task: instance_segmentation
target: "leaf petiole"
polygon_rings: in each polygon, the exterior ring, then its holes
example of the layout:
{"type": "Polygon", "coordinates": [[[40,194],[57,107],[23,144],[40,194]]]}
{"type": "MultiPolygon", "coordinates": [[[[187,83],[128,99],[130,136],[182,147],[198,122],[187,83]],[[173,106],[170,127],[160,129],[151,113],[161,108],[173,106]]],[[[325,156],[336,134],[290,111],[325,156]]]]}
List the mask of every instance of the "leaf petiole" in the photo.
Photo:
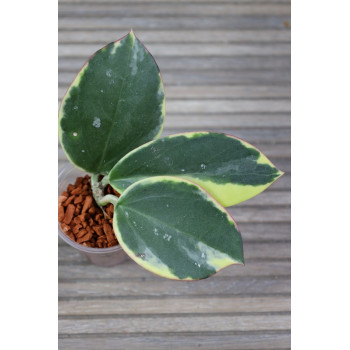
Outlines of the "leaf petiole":
{"type": "Polygon", "coordinates": [[[108,177],[104,177],[101,181],[98,180],[99,174],[92,174],[91,177],[91,185],[93,197],[98,205],[101,209],[103,211],[104,215],[108,217],[108,216],[103,207],[109,203],[111,203],[115,206],[116,205],[118,201],[118,197],[114,195],[110,194],[106,195],[104,194],[104,190],[108,183],[108,177]]]}

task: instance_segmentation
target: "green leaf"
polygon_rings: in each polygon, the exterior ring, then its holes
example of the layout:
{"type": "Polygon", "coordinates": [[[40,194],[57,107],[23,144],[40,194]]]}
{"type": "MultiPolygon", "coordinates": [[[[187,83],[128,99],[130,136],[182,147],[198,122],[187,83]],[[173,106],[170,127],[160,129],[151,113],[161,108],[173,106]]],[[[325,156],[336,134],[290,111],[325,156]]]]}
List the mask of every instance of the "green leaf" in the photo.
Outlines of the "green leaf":
{"type": "Polygon", "coordinates": [[[230,206],[241,202],[257,195],[273,183],[282,173],[261,152],[245,141],[226,134],[203,132],[194,132],[168,136],[141,146],[128,154],[115,165],[109,175],[109,182],[117,191],[121,193],[132,184],[143,178],[164,175],[176,176],[190,180],[200,185],[224,206],[230,206]]]}
{"type": "Polygon", "coordinates": [[[241,235],[234,221],[222,206],[218,203],[206,192],[197,185],[189,181],[174,177],[164,177],[145,178],[129,187],[120,198],[115,208],[113,226],[119,242],[128,255],[140,265],[146,269],[161,276],[172,279],[190,280],[206,278],[221,269],[232,264],[242,264],[244,261],[241,235]]]}
{"type": "Polygon", "coordinates": [[[131,31],[128,35],[116,42],[111,43],[94,54],[80,71],[67,92],[62,102],[59,113],[59,135],[62,146],[69,160],[76,166],[91,173],[107,174],[119,159],[135,148],[159,136],[162,129],[165,113],[165,102],[163,86],[158,67],[152,56],[131,31]]]}

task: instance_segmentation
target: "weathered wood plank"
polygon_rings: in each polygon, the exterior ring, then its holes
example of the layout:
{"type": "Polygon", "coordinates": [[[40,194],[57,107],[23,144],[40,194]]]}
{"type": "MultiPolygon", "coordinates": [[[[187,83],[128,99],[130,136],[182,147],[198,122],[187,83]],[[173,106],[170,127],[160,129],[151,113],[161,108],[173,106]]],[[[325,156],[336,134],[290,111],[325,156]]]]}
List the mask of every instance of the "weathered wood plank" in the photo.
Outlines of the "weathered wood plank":
{"type": "Polygon", "coordinates": [[[200,317],[193,316],[181,317],[177,317],[171,316],[159,318],[155,317],[129,318],[114,318],[61,320],[58,321],[60,333],[71,334],[91,333],[96,334],[101,333],[105,334],[119,332],[137,333],[158,332],[171,332],[175,330],[179,332],[232,331],[247,331],[290,330],[290,315],[270,315],[267,318],[266,315],[242,316],[224,316],[200,317]]]}
{"type": "Polygon", "coordinates": [[[219,114],[224,113],[234,113],[238,112],[253,113],[274,113],[281,112],[279,113],[290,112],[290,99],[284,99],[276,100],[270,99],[268,100],[230,100],[213,100],[209,101],[197,100],[172,100],[167,103],[167,110],[169,114],[179,114],[184,113],[188,114],[205,113],[215,113],[219,114]]]}
{"type": "MultiPolygon", "coordinates": [[[[194,282],[172,281],[154,275],[148,279],[144,279],[107,281],[80,281],[60,282],[59,287],[59,298],[98,298],[105,297],[112,298],[131,297],[138,298],[147,296],[152,297],[199,296],[211,296],[214,298],[218,298],[223,295],[230,296],[266,295],[283,294],[290,294],[290,278],[277,276],[260,278],[251,276],[244,278],[223,278],[214,275],[208,279],[194,282]]],[[[243,268],[240,266],[233,266],[229,268],[243,268]]]]}
{"type": "Polygon", "coordinates": [[[92,302],[88,300],[59,301],[58,309],[59,316],[74,315],[110,315],[157,314],[169,314],[173,313],[177,314],[192,313],[198,314],[205,313],[217,313],[235,313],[264,312],[286,312],[290,311],[290,297],[266,296],[265,297],[237,298],[220,298],[216,299],[208,298],[173,298],[171,303],[164,303],[163,300],[151,300],[144,299],[132,301],[132,309],[130,303],[126,303],[125,300],[95,300],[92,302]]]}
{"type": "MultiPolygon", "coordinates": [[[[58,270],[58,274],[60,282],[62,281],[92,279],[94,280],[115,279],[115,280],[129,278],[129,279],[138,278],[154,278],[149,272],[142,268],[130,259],[120,265],[110,268],[101,267],[90,264],[85,264],[86,260],[79,255],[78,254],[76,260],[68,264],[60,264],[58,270]]],[[[248,260],[243,268],[229,268],[223,269],[217,273],[216,277],[242,277],[257,276],[261,277],[276,276],[285,276],[290,275],[291,264],[290,261],[285,260],[275,261],[262,260],[258,261],[250,261],[248,260]]],[[[64,253],[69,252],[68,248],[64,253]]],[[[60,250],[59,254],[63,253],[60,250]]]]}
{"type": "Polygon", "coordinates": [[[111,350],[115,350],[118,343],[118,349],[149,350],[161,350],[166,349],[179,350],[191,350],[199,348],[206,350],[250,350],[254,349],[267,350],[285,350],[290,348],[290,333],[274,333],[264,332],[264,334],[232,335],[221,334],[213,335],[204,334],[200,335],[176,335],[163,337],[144,335],[141,337],[134,337],[129,335],[101,337],[67,338],[59,339],[58,348],[61,350],[94,350],[98,349],[111,350]]]}
{"type": "Polygon", "coordinates": [[[240,85],[232,86],[212,85],[172,86],[167,86],[166,93],[167,99],[182,99],[219,98],[223,99],[226,98],[247,98],[289,98],[291,90],[289,85],[285,84],[285,85],[276,86],[270,85],[258,85],[250,86],[240,85]]]}
{"type": "MultiPolygon", "coordinates": [[[[195,30],[187,31],[183,30],[171,31],[156,31],[144,30],[137,33],[140,40],[146,43],[163,43],[167,42],[171,43],[198,42],[204,43],[211,42],[221,43],[240,42],[290,42],[290,31],[286,30],[263,30],[259,31],[247,30],[243,31],[223,30],[214,30],[210,31],[204,30],[195,30]]],[[[93,31],[89,32],[77,30],[78,31],[64,31],[58,33],[58,40],[59,44],[68,43],[74,43],[78,44],[85,43],[94,43],[102,46],[109,42],[115,41],[125,35],[125,30],[109,30],[93,31]]]]}
{"type": "MultiPolygon", "coordinates": [[[[129,1],[125,0],[59,0],[58,2],[59,6],[69,3],[73,4],[90,3],[101,3],[105,4],[114,3],[123,3],[121,4],[129,3],[127,4],[133,3],[137,4],[138,3],[185,3],[189,0],[133,0],[129,1]]],[[[262,3],[285,3],[290,4],[290,0],[248,0],[252,4],[257,3],[261,4],[262,3]]],[[[220,0],[217,2],[226,6],[226,3],[243,4],[247,2],[244,0],[220,0]]],[[[208,3],[213,2],[213,0],[191,0],[191,3],[208,3]]]]}
{"type": "MultiPolygon", "coordinates": [[[[168,113],[165,119],[165,123],[164,128],[171,130],[172,129],[178,129],[180,126],[184,128],[195,128],[199,130],[209,130],[213,126],[223,128],[255,128],[259,127],[266,128],[284,128],[292,126],[291,125],[290,113],[286,113],[270,114],[268,110],[265,114],[244,114],[240,111],[235,113],[231,110],[230,114],[224,115],[216,114],[202,115],[198,114],[186,115],[172,114],[168,113]]],[[[167,104],[168,107],[170,101],[167,104]]]]}
{"type": "Polygon", "coordinates": [[[288,191],[278,191],[272,192],[266,191],[262,193],[257,196],[239,204],[239,207],[262,206],[289,206],[291,203],[291,196],[290,191],[286,190],[288,191]]]}
{"type": "Polygon", "coordinates": [[[238,224],[241,222],[290,222],[290,208],[278,207],[267,208],[259,207],[235,207],[237,206],[228,208],[229,213],[230,213],[238,224]]]}
{"type": "MultiPolygon", "coordinates": [[[[223,44],[207,43],[206,45],[198,44],[164,44],[152,43],[147,44],[147,48],[155,57],[160,56],[212,56],[252,56],[260,55],[264,56],[279,55],[290,55],[290,44],[281,43],[277,44],[272,44],[268,43],[260,44],[259,43],[253,44],[249,43],[245,44],[234,44],[232,43],[224,45],[223,44]]],[[[98,44],[60,44],[58,50],[59,57],[83,57],[87,58],[102,47],[98,44]]]]}
{"type": "Polygon", "coordinates": [[[129,334],[123,335],[110,335],[102,337],[97,336],[93,337],[84,335],[78,338],[74,337],[59,339],[59,350],[94,350],[98,349],[109,350],[123,349],[142,350],[162,350],[166,349],[179,350],[191,350],[199,348],[205,350],[248,350],[257,349],[261,350],[286,349],[290,348],[290,332],[271,332],[265,331],[261,333],[236,334],[214,333],[205,332],[199,335],[195,334],[183,335],[184,334],[168,335],[144,335],[135,337],[129,334]]]}
{"type": "Polygon", "coordinates": [[[214,17],[215,16],[199,17],[173,18],[169,16],[168,18],[149,17],[145,18],[139,17],[119,17],[117,21],[115,17],[93,18],[58,18],[58,31],[75,29],[82,30],[112,30],[122,29],[126,32],[132,28],[136,31],[142,32],[143,29],[156,30],[176,30],[180,28],[183,30],[189,29],[202,30],[218,29],[231,30],[261,30],[282,29],[286,30],[285,21],[290,21],[290,16],[286,14],[282,16],[274,16],[270,15],[262,16],[239,16],[233,18],[229,16],[225,17],[220,16],[214,17]]]}
{"type": "Polygon", "coordinates": [[[179,16],[184,17],[194,16],[192,17],[215,16],[242,16],[247,15],[251,16],[272,15],[289,15],[291,11],[290,4],[283,3],[265,4],[254,3],[236,4],[225,4],[225,6],[220,6],[214,3],[200,4],[200,5],[189,2],[184,4],[170,3],[150,3],[146,4],[138,3],[125,3],[121,4],[115,3],[102,4],[94,3],[82,3],[78,5],[68,4],[60,4],[58,14],[59,18],[73,17],[77,18],[82,17],[89,18],[109,17],[113,16],[118,17],[124,16],[131,17],[147,17],[154,16],[161,17],[168,16],[175,17],[179,16]]]}

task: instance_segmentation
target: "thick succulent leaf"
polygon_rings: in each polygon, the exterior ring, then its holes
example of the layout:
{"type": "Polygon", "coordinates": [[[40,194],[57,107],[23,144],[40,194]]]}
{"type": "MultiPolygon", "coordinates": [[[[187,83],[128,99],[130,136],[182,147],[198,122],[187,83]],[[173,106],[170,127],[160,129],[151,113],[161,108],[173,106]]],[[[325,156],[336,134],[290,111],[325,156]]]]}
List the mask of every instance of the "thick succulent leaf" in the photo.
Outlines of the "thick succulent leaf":
{"type": "Polygon", "coordinates": [[[59,113],[59,133],[62,146],[70,161],[78,167],[92,173],[107,174],[117,161],[130,151],[139,146],[158,137],[161,132],[165,114],[165,103],[163,86],[158,67],[152,56],[131,31],[128,35],[116,42],[111,43],[94,54],[80,71],[67,92],[62,102],[59,113]]]}
{"type": "Polygon", "coordinates": [[[188,133],[172,135],[143,145],[128,154],[116,164],[109,174],[109,182],[115,189],[121,193],[133,183],[143,178],[155,176],[166,175],[181,177],[192,181],[200,185],[224,206],[230,206],[251,198],[264,190],[283,174],[257,149],[242,140],[226,134],[203,132],[188,133]]]}
{"type": "Polygon", "coordinates": [[[115,207],[113,226],[119,242],[128,255],[140,265],[146,269],[161,276],[172,279],[192,280],[205,278],[230,264],[243,264],[243,252],[241,235],[235,223],[226,210],[199,186],[189,181],[174,177],[165,176],[144,179],[132,185],[123,193],[115,207]]]}

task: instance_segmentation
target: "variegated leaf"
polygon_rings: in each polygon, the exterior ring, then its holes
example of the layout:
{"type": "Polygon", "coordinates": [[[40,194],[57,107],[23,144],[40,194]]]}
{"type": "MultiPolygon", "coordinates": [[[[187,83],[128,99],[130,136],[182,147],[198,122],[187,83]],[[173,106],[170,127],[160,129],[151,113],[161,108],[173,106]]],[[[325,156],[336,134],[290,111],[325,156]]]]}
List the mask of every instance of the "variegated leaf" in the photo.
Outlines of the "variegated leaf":
{"type": "Polygon", "coordinates": [[[115,189],[121,193],[127,189],[130,185],[143,178],[162,175],[168,175],[180,177],[190,180],[200,185],[224,206],[231,206],[246,200],[260,193],[273,183],[282,173],[257,149],[245,141],[226,134],[203,132],[193,132],[168,136],[141,146],[128,154],[116,164],[109,174],[109,182],[115,189]]]}
{"type": "Polygon", "coordinates": [[[111,43],[94,54],[80,71],[67,92],[62,102],[59,113],[59,133],[61,144],[69,160],[76,166],[91,173],[107,174],[117,161],[130,151],[139,146],[159,136],[161,132],[165,114],[165,103],[163,86],[158,67],[152,56],[131,31],[128,35],[116,42],[111,43]]]}
{"type": "Polygon", "coordinates": [[[221,269],[232,264],[240,264],[244,262],[241,236],[235,223],[226,210],[199,186],[189,181],[180,178],[164,176],[144,179],[132,185],[123,193],[115,207],[113,227],[119,242],[128,255],[140,265],[146,269],[161,276],[172,279],[191,280],[206,278],[221,269]]]}

